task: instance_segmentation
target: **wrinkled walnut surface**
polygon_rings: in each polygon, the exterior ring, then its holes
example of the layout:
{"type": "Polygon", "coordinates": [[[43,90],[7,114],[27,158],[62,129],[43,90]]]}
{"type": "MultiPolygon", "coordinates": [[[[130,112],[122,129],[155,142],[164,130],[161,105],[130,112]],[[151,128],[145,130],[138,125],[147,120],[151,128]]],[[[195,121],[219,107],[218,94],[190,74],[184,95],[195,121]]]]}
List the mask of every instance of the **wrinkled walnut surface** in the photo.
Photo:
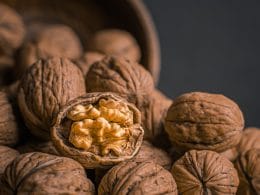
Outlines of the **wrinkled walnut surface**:
{"type": "Polygon", "coordinates": [[[52,140],[54,145],[61,154],[74,159],[81,163],[86,168],[109,167],[124,160],[130,159],[137,153],[140,148],[143,136],[143,130],[140,124],[141,119],[140,112],[137,108],[120,97],[112,93],[89,93],[84,96],[78,98],[72,101],[64,107],[59,113],[51,132],[52,140]],[[106,105],[118,108],[116,109],[107,109],[107,106],[101,109],[105,109],[103,113],[106,118],[100,117],[101,112],[94,106],[99,105],[106,105]],[[87,121],[87,123],[75,124],[75,119],[81,119],[85,117],[92,117],[92,119],[82,119],[87,121]],[[123,115],[120,111],[122,105],[127,112],[123,115]],[[101,120],[92,120],[97,117],[101,120]],[[86,108],[90,108],[87,113],[86,108]]]}
{"type": "Polygon", "coordinates": [[[166,130],[173,144],[184,150],[195,149],[206,149],[221,152],[233,147],[239,143],[244,125],[244,120],[243,115],[237,104],[223,95],[203,93],[201,92],[193,92],[191,93],[184,94],[177,98],[169,109],[167,115],[165,125],[166,130]]]}
{"type": "Polygon", "coordinates": [[[48,140],[49,138],[49,131],[52,124],[54,118],[61,108],[63,106],[69,101],[81,95],[85,94],[85,86],[84,79],[82,73],[79,68],[68,59],[60,58],[52,58],[48,60],[40,60],[35,63],[26,73],[21,81],[21,83],[18,95],[18,101],[20,110],[23,116],[25,122],[31,133],[40,138],[48,140]]]}
{"type": "Polygon", "coordinates": [[[230,194],[234,195],[236,194],[239,181],[237,173],[231,162],[224,157],[215,152],[211,151],[204,150],[200,151],[192,150],[185,153],[186,154],[173,164],[172,169],[173,178],[174,177],[178,187],[178,192],[183,195],[198,194],[213,194],[217,195],[230,194]]]}
{"type": "Polygon", "coordinates": [[[260,194],[260,149],[258,149],[254,148],[249,150],[240,156],[237,160],[235,165],[238,171],[240,182],[237,195],[249,195],[260,194]]]}
{"type": "Polygon", "coordinates": [[[0,146],[0,178],[1,176],[4,172],[9,163],[11,163],[19,154],[19,152],[11,148],[4,146],[0,146]]]}
{"type": "Polygon", "coordinates": [[[91,182],[86,176],[84,168],[77,162],[71,159],[37,152],[23,154],[16,158],[6,169],[2,179],[4,184],[3,189],[5,190],[5,194],[85,194],[94,195],[95,193],[94,185],[91,182]]]}
{"type": "Polygon", "coordinates": [[[137,42],[133,36],[129,33],[125,31],[117,29],[108,29],[97,32],[93,37],[92,37],[89,44],[88,45],[88,49],[91,51],[97,51],[104,54],[116,56],[121,56],[126,58],[132,61],[136,61],[137,62],[140,60],[141,56],[141,51],[137,42]]]}
{"type": "Polygon", "coordinates": [[[98,195],[105,195],[109,194],[118,195],[125,194],[134,195],[147,195],[164,194],[168,194],[177,195],[177,187],[175,182],[170,172],[166,170],[162,167],[152,162],[143,162],[143,163],[131,161],[132,162],[124,162],[117,165],[110,169],[106,175],[103,178],[98,188],[98,195]]]}

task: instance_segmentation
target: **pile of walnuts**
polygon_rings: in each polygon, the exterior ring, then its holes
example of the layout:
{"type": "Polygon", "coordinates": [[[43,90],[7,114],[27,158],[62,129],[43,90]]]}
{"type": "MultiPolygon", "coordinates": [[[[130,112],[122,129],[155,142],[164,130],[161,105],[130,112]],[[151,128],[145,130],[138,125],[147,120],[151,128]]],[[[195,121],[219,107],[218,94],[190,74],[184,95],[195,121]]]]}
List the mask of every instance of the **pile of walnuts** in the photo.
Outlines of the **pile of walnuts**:
{"type": "Polygon", "coordinates": [[[256,128],[244,128],[244,118],[239,106],[232,100],[222,95],[199,92],[186,93],[173,100],[169,99],[155,87],[152,76],[140,63],[141,51],[134,37],[126,31],[115,29],[104,29],[89,38],[88,47],[85,51],[76,33],[68,26],[61,24],[46,24],[37,28],[28,36],[28,30],[21,17],[16,11],[0,3],[0,114],[0,194],[67,194],[132,195],[171,194],[242,194],[260,194],[260,131],[256,128]],[[6,76],[6,69],[10,74],[6,76]]]}

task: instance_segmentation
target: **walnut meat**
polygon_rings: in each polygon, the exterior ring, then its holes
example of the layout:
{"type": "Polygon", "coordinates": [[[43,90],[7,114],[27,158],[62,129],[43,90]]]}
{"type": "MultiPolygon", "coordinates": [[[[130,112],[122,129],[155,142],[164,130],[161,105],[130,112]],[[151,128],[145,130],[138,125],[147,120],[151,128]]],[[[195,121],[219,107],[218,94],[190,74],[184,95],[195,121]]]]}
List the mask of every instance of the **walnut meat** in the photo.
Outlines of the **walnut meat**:
{"type": "Polygon", "coordinates": [[[97,32],[94,36],[90,41],[88,45],[88,49],[91,51],[97,51],[101,53],[109,55],[126,57],[129,60],[138,62],[140,60],[141,56],[141,51],[134,37],[129,33],[125,31],[117,29],[108,29],[97,32]]]}
{"type": "Polygon", "coordinates": [[[1,3],[0,6],[0,54],[8,55],[12,55],[15,50],[22,44],[25,34],[25,30],[23,22],[21,18],[16,11],[9,7],[1,3]]]}
{"type": "Polygon", "coordinates": [[[16,74],[19,78],[26,70],[28,68],[33,64],[40,59],[48,59],[54,57],[67,58],[72,60],[80,58],[82,54],[82,48],[81,43],[79,39],[75,33],[70,27],[63,25],[51,25],[44,27],[41,31],[37,32],[32,36],[32,40],[26,42],[21,49],[19,56],[19,62],[16,74]]]}
{"type": "Polygon", "coordinates": [[[55,146],[60,153],[68,157],[70,157],[78,161],[86,168],[106,167],[116,164],[124,160],[131,159],[138,151],[141,145],[143,134],[143,130],[140,124],[141,119],[140,112],[137,108],[120,97],[112,93],[91,93],[76,99],[65,106],[59,113],[51,132],[52,140],[55,146]]]}
{"type": "Polygon", "coordinates": [[[26,73],[21,81],[20,88],[18,94],[18,101],[20,110],[23,116],[25,122],[31,133],[40,138],[48,140],[49,138],[49,132],[54,118],[61,108],[63,106],[69,101],[81,95],[85,94],[85,85],[83,76],[81,71],[77,66],[67,59],[61,58],[52,58],[48,60],[40,60],[35,63],[26,73]]]}
{"type": "Polygon", "coordinates": [[[165,125],[166,130],[173,144],[174,145],[183,150],[196,149],[203,150],[203,149],[221,152],[236,146],[240,141],[244,124],[244,120],[243,115],[237,104],[223,95],[203,93],[201,92],[193,92],[182,95],[176,99],[169,109],[167,115],[165,125]]]}
{"type": "Polygon", "coordinates": [[[0,146],[0,155],[1,153],[0,158],[0,178],[1,176],[4,172],[9,163],[11,163],[19,154],[19,152],[11,148],[4,146],[0,146]]]}
{"type": "Polygon", "coordinates": [[[147,195],[164,194],[168,194],[177,195],[177,187],[175,182],[170,172],[166,170],[162,167],[152,162],[143,162],[143,163],[131,161],[132,162],[125,162],[121,163],[109,170],[107,174],[103,178],[98,188],[98,195],[105,195],[110,194],[117,195],[126,194],[133,195],[138,194],[147,195]]]}
{"type": "Polygon", "coordinates": [[[211,151],[204,150],[200,151],[192,150],[188,152],[172,165],[172,173],[178,186],[178,190],[179,194],[187,195],[190,194],[216,194],[214,195],[230,194],[235,195],[238,187],[239,181],[237,173],[231,162],[224,157],[215,152],[211,151]]]}
{"type": "Polygon", "coordinates": [[[252,195],[259,194],[260,192],[260,149],[258,149],[254,148],[249,150],[238,158],[235,165],[238,171],[240,182],[237,195],[252,195]]]}
{"type": "Polygon", "coordinates": [[[77,162],[71,159],[47,154],[34,152],[35,153],[29,153],[23,154],[17,157],[6,169],[2,179],[3,187],[3,191],[7,194],[83,194],[94,195],[95,193],[94,185],[92,183],[86,176],[84,168],[77,162]]]}

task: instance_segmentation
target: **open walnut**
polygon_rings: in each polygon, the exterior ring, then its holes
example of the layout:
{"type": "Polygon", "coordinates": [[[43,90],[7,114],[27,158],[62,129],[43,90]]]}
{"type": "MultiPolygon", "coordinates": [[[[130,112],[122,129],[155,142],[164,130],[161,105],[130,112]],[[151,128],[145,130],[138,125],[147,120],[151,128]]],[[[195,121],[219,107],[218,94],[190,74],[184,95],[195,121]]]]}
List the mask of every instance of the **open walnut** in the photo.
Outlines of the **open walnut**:
{"type": "Polygon", "coordinates": [[[1,3],[0,4],[0,55],[7,55],[11,56],[16,49],[22,44],[25,34],[25,30],[24,25],[22,19],[15,10],[1,3]]]}
{"type": "Polygon", "coordinates": [[[71,159],[37,152],[23,154],[17,157],[12,163],[8,165],[2,178],[2,185],[1,189],[4,193],[2,194],[81,194],[94,195],[95,193],[94,185],[92,183],[87,177],[84,168],[77,162],[71,159]]]}
{"type": "Polygon", "coordinates": [[[256,149],[254,148],[249,150],[238,158],[235,165],[238,171],[240,182],[237,195],[255,195],[260,193],[260,148],[256,149]]]}
{"type": "Polygon", "coordinates": [[[177,98],[169,109],[166,117],[165,128],[172,142],[178,149],[186,151],[192,149],[205,150],[213,150],[219,152],[232,148],[238,144],[241,138],[243,127],[244,129],[244,120],[243,115],[237,104],[223,95],[213,94],[198,92],[194,92],[190,93],[184,94],[177,98]]]}
{"type": "Polygon", "coordinates": [[[101,195],[113,194],[114,195],[119,195],[123,194],[136,195],[138,194],[143,195],[168,194],[177,195],[177,187],[175,182],[170,172],[166,170],[162,167],[152,162],[145,162],[139,163],[141,162],[128,161],[130,162],[123,162],[112,168],[107,173],[103,178],[98,188],[98,194],[101,195]]]}
{"type": "Polygon", "coordinates": [[[85,86],[84,79],[82,73],[79,68],[68,59],[60,58],[52,58],[47,60],[40,60],[35,63],[26,73],[20,83],[20,86],[18,94],[18,101],[20,110],[23,116],[25,122],[31,133],[40,138],[47,140],[49,139],[49,134],[50,128],[53,123],[53,120],[60,109],[63,106],[69,101],[76,98],[81,95],[85,94],[85,86]]]}
{"type": "MultiPolygon", "coordinates": [[[[19,154],[19,152],[11,148],[4,146],[0,146],[0,155],[1,153],[0,158],[0,179],[5,170],[9,163],[10,164],[19,154]]],[[[1,188],[1,184],[0,186],[1,188]]]]}
{"type": "Polygon", "coordinates": [[[140,60],[141,56],[141,52],[140,48],[135,39],[130,33],[122,30],[116,29],[108,29],[97,32],[89,41],[88,48],[91,51],[96,51],[107,55],[118,56],[124,57],[132,61],[136,61],[137,62],[140,60]]]}
{"type": "Polygon", "coordinates": [[[127,102],[120,97],[112,93],[90,93],[72,101],[63,108],[59,113],[51,132],[52,140],[55,146],[60,153],[68,157],[70,157],[78,161],[86,168],[104,167],[116,164],[127,159],[131,159],[138,151],[141,145],[143,134],[143,130],[140,124],[141,119],[139,110],[133,105],[127,102]]]}
{"type": "Polygon", "coordinates": [[[227,194],[234,195],[236,194],[239,183],[237,172],[234,167],[232,163],[224,157],[217,153],[212,151],[202,150],[201,151],[191,150],[174,163],[172,167],[172,173],[178,186],[178,190],[179,194],[187,195],[192,194],[213,194],[218,195],[227,194]]]}

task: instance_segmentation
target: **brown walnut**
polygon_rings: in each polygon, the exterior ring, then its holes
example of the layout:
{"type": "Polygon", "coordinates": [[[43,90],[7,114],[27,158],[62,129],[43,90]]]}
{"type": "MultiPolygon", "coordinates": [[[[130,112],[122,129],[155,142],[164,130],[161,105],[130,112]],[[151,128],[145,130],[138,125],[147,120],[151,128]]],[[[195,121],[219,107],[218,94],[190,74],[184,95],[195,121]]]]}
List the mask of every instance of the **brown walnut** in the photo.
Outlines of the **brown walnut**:
{"type": "Polygon", "coordinates": [[[19,154],[19,152],[11,148],[4,146],[0,146],[0,155],[1,153],[0,158],[0,177],[1,177],[5,170],[9,163],[10,164],[19,154]]]}
{"type": "Polygon", "coordinates": [[[147,195],[164,194],[168,194],[177,195],[177,187],[175,182],[170,172],[166,170],[162,167],[152,162],[143,162],[143,163],[131,161],[129,162],[123,162],[112,168],[108,172],[103,178],[98,188],[98,195],[105,195],[109,194],[118,195],[124,194],[135,195],[147,195]]]}
{"type": "Polygon", "coordinates": [[[22,44],[25,34],[25,30],[23,22],[21,18],[16,11],[9,7],[1,3],[0,6],[0,54],[8,55],[12,55],[15,50],[22,44]]]}
{"type": "Polygon", "coordinates": [[[234,195],[236,194],[239,183],[237,172],[233,166],[231,162],[224,157],[217,153],[212,151],[202,150],[201,151],[191,150],[174,163],[172,167],[172,173],[174,178],[177,184],[179,194],[187,195],[190,194],[213,194],[218,195],[227,194],[234,195]]]}
{"type": "Polygon", "coordinates": [[[41,153],[36,152],[30,153],[23,154],[17,157],[12,163],[8,165],[2,178],[2,184],[3,182],[2,190],[7,194],[83,194],[94,195],[95,193],[94,185],[92,183],[86,176],[84,168],[77,162],[71,159],[63,157],[59,157],[52,155],[41,153]]]}
{"type": "Polygon", "coordinates": [[[84,96],[78,98],[72,101],[68,104],[60,111],[52,128],[51,134],[54,145],[62,155],[73,158],[82,164],[85,168],[110,167],[123,161],[131,158],[137,153],[140,148],[143,136],[143,130],[140,124],[141,121],[140,112],[134,105],[129,103],[120,97],[112,93],[89,93],[84,96]]]}
{"type": "Polygon", "coordinates": [[[252,195],[259,194],[260,192],[260,149],[258,149],[254,148],[249,150],[240,156],[237,160],[235,165],[238,171],[240,182],[237,195],[252,195]]]}
{"type": "Polygon", "coordinates": [[[117,56],[121,56],[126,58],[132,61],[138,62],[140,60],[141,56],[141,51],[136,40],[135,39],[131,34],[125,31],[117,29],[108,29],[97,32],[89,41],[88,48],[91,51],[95,51],[108,55],[117,56]]]}
{"type": "Polygon", "coordinates": [[[237,145],[241,139],[242,131],[244,127],[244,120],[243,115],[237,104],[223,95],[213,94],[198,92],[193,92],[191,93],[184,94],[177,98],[171,106],[168,111],[165,124],[165,128],[173,144],[180,149],[186,151],[192,149],[204,150],[203,149],[221,152],[231,148],[237,145]]]}
{"type": "Polygon", "coordinates": [[[31,133],[40,138],[47,140],[49,139],[49,134],[50,128],[53,123],[53,119],[63,106],[69,101],[81,95],[85,94],[85,86],[84,79],[82,73],[79,68],[68,59],[60,58],[52,58],[48,60],[40,60],[35,63],[26,73],[21,81],[21,82],[18,94],[18,102],[20,110],[23,116],[25,122],[31,133]]]}

